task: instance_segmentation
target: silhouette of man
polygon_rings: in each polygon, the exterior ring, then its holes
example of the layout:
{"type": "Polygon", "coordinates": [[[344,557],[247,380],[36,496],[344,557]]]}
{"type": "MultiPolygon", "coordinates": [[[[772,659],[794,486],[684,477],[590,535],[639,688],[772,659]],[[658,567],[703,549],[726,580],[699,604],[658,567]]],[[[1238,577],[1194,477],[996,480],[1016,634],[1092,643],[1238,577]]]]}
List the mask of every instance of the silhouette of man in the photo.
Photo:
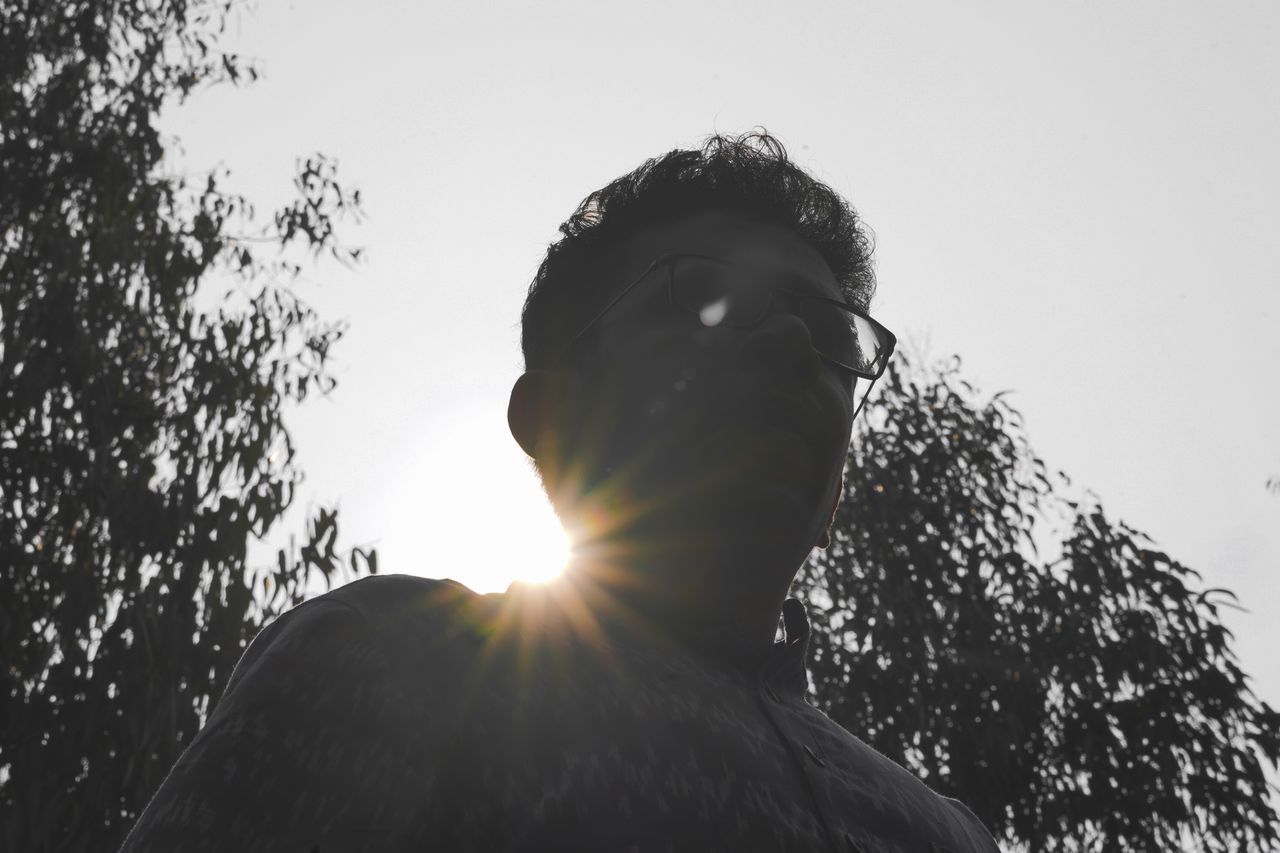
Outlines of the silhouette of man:
{"type": "Polygon", "coordinates": [[[806,701],[806,612],[786,591],[812,547],[827,545],[859,394],[884,368],[895,339],[865,312],[873,289],[869,246],[855,212],[836,193],[789,162],[781,145],[765,134],[747,134],[651,160],[585,199],[549,250],[529,293],[522,320],[526,370],[512,390],[508,420],[514,437],[533,460],[576,548],[563,577],[543,587],[515,584],[503,595],[478,596],[457,583],[394,575],[363,579],[298,607],[265,629],[246,652],[217,708],[147,808],[125,850],[850,851],[994,851],[995,843],[977,819],[841,728],[806,701]]]}

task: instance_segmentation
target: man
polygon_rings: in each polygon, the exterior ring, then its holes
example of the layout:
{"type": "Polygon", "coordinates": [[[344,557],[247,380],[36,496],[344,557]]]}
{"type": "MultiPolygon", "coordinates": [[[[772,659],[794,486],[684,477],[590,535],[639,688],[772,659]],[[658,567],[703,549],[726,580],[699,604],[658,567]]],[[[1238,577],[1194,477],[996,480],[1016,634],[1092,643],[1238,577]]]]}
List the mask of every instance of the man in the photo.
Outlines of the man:
{"type": "Polygon", "coordinates": [[[670,152],[590,195],[561,230],[530,290],[522,321],[526,371],[511,391],[511,433],[534,462],[576,548],[562,579],[543,587],[513,586],[505,595],[477,596],[456,583],[398,576],[365,579],[304,604],[265,629],[246,653],[217,708],[143,815],[125,850],[297,850],[708,851],[713,850],[992,851],[993,839],[965,807],[945,799],[825,717],[805,700],[807,618],[786,590],[812,547],[827,545],[858,400],[892,353],[894,337],[865,313],[873,287],[868,240],[848,203],[790,163],[775,139],[755,133],[741,138],[714,137],[700,150],[670,152]]]}

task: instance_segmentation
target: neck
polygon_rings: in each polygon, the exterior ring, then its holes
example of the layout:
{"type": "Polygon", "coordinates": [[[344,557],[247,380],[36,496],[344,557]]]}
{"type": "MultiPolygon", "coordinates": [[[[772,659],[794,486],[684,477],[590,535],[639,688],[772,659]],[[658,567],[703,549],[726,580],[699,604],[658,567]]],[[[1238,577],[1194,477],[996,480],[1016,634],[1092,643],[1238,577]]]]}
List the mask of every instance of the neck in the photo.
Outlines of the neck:
{"type": "Polygon", "coordinates": [[[729,665],[755,666],[773,647],[785,595],[795,572],[769,571],[741,562],[730,564],[705,559],[694,561],[674,555],[634,559],[606,558],[597,547],[590,553],[577,552],[565,572],[563,582],[574,587],[602,623],[656,643],[674,643],[698,655],[729,665]]]}

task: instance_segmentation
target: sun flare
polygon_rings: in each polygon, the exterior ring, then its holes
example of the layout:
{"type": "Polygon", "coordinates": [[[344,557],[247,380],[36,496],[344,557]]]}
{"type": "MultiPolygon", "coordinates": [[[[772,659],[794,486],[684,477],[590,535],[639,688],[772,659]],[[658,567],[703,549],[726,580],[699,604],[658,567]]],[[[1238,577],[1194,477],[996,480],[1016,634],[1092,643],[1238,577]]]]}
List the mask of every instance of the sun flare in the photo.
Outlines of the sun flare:
{"type": "Polygon", "coordinates": [[[416,447],[413,464],[399,474],[392,533],[398,543],[384,559],[384,571],[458,580],[478,592],[502,592],[514,581],[541,583],[559,576],[570,555],[570,541],[545,496],[529,462],[506,430],[504,413],[485,410],[450,420],[444,428],[437,428],[416,447]]]}

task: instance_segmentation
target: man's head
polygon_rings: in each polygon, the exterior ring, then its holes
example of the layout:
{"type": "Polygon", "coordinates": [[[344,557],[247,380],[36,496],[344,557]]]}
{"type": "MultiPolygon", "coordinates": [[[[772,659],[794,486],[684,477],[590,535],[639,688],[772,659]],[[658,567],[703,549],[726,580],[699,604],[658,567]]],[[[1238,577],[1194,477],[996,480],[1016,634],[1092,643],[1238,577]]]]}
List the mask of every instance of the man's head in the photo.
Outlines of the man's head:
{"type": "Polygon", "coordinates": [[[843,346],[828,322],[845,318],[838,304],[865,310],[874,287],[869,242],[854,211],[838,195],[788,161],[782,145],[765,134],[712,138],[699,150],[678,150],[644,164],[589,196],[561,227],[564,238],[551,246],[530,290],[522,319],[526,371],[513,390],[510,420],[514,436],[535,461],[556,509],[579,543],[593,542],[618,559],[675,565],[720,560],[777,562],[793,570],[822,538],[838,498],[854,408],[855,375],[839,365],[843,346]],[[725,316],[716,300],[697,302],[709,287],[728,283],[750,295],[725,316]],[[743,301],[759,314],[740,315],[743,301]]]}

